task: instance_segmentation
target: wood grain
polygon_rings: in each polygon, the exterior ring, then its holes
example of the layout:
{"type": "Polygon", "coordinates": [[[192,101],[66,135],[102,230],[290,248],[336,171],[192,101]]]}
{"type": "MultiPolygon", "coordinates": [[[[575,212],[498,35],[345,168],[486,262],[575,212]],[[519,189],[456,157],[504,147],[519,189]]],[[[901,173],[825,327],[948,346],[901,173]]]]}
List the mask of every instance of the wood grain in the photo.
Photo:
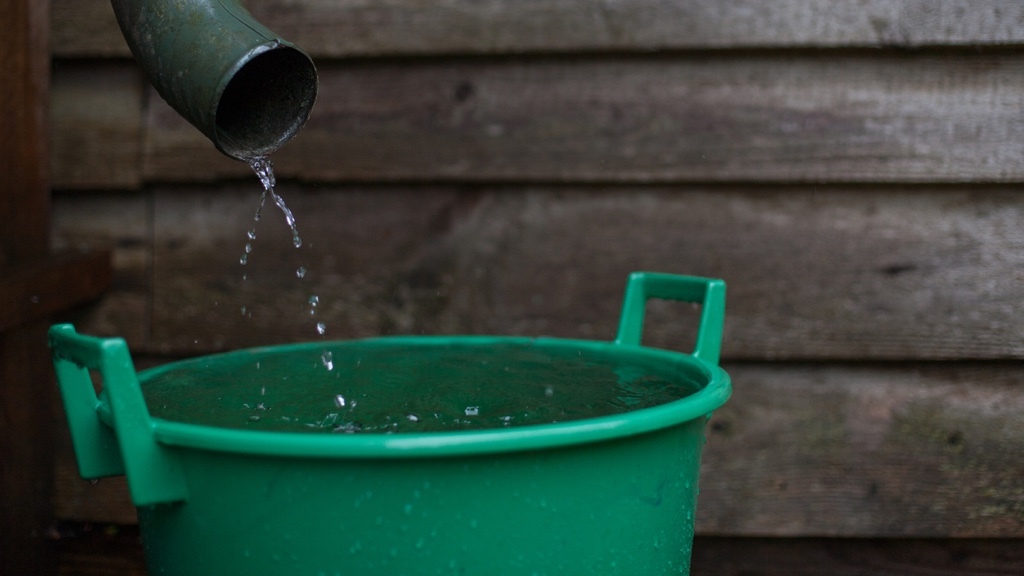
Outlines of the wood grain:
{"type": "MultiPolygon", "coordinates": [[[[248,266],[238,264],[258,201],[256,178],[204,192],[190,188],[162,187],[156,197],[151,344],[141,351],[170,355],[199,354],[245,346],[316,339],[315,321],[325,321],[330,338],[351,338],[381,334],[458,333],[541,335],[610,340],[613,336],[628,272],[641,269],[724,278],[729,288],[723,356],[730,359],[896,360],[1024,358],[1024,332],[1013,318],[1021,300],[1024,249],[1017,225],[1024,217],[1018,189],[787,187],[567,187],[344,187],[281,185],[279,190],[294,211],[305,246],[295,250],[277,208],[267,205],[248,266]],[[309,316],[307,299],[316,294],[321,301],[315,318],[309,316]],[[294,274],[301,265],[310,271],[302,280],[294,274]]],[[[650,313],[644,343],[687,351],[695,323],[672,309],[650,313]]]]}
{"type": "MultiPolygon", "coordinates": [[[[756,0],[629,0],[603,3],[584,0],[513,1],[497,0],[460,0],[438,3],[401,0],[382,2],[315,0],[251,0],[244,2],[259,19],[286,38],[300,45],[315,57],[546,52],[691,50],[712,48],[887,47],[1018,45],[1024,41],[1024,7],[1012,0],[962,0],[937,2],[926,0],[838,2],[826,0],[790,0],[767,3],[756,0]]],[[[53,0],[54,53],[62,57],[129,56],[108,2],[104,0],[53,0]]]]}
{"type": "MultiPolygon", "coordinates": [[[[961,539],[951,540],[915,539],[764,538],[725,538],[696,536],[693,547],[691,573],[703,576],[773,576],[779,574],[798,576],[817,576],[825,573],[834,576],[1017,576],[1024,565],[1024,542],[1016,539],[961,539]]],[[[59,550],[63,574],[81,576],[143,576],[146,572],[138,528],[131,526],[62,523],[59,550]]]]}
{"type": "Polygon", "coordinates": [[[58,189],[90,189],[97,188],[134,189],[141,185],[141,153],[142,147],[143,79],[136,65],[126,62],[78,63],[65,61],[55,64],[52,76],[53,89],[50,110],[50,138],[51,142],[50,171],[53,186],[58,189]]]}
{"type": "Polygon", "coordinates": [[[52,315],[83,304],[99,297],[110,286],[111,274],[110,252],[102,251],[71,251],[56,254],[45,260],[41,259],[28,265],[0,269],[0,333],[27,324],[37,323],[48,320],[52,315]],[[68,285],[64,280],[69,277],[74,279],[74,285],[68,285]]]}
{"type": "Polygon", "coordinates": [[[842,576],[1009,576],[1020,574],[1024,565],[1024,542],[1012,539],[985,540],[973,539],[847,539],[825,538],[723,538],[695,537],[691,573],[700,576],[819,576],[823,574],[842,576]]]}
{"type": "Polygon", "coordinates": [[[145,349],[149,342],[152,260],[152,203],[148,194],[135,192],[120,193],[91,191],[87,193],[76,191],[53,194],[51,241],[56,249],[74,251],[89,248],[104,250],[112,254],[113,275],[110,288],[100,300],[89,305],[72,311],[64,311],[53,320],[73,323],[80,332],[98,336],[116,336],[124,338],[133,349],[145,349]]]}
{"type": "MultiPolygon", "coordinates": [[[[55,392],[47,353],[45,321],[35,320],[0,329],[0,574],[54,575],[58,567],[52,544],[45,537],[46,528],[53,520],[53,482],[52,461],[54,430],[51,408],[55,392]]],[[[48,73],[49,3],[32,0],[0,0],[0,105],[0,235],[0,270],[28,267],[49,253],[48,230],[50,205],[48,194],[46,115],[50,81],[48,73]]]]}
{"type": "MultiPolygon", "coordinates": [[[[320,96],[309,122],[297,138],[275,156],[280,175],[318,181],[681,182],[1015,182],[1024,178],[1024,59],[1019,54],[936,56],[909,54],[788,56],[748,53],[647,58],[600,56],[583,59],[457,60],[327,64],[320,67],[320,96]]],[[[206,181],[245,174],[246,166],[215,154],[211,143],[153,95],[145,118],[144,178],[149,181],[206,181]]]]}
{"type": "MultiPolygon", "coordinates": [[[[711,418],[702,468],[696,531],[702,535],[759,536],[926,537],[1024,537],[1024,463],[1017,457],[1024,449],[1024,422],[1018,417],[1024,407],[1024,372],[1018,364],[982,363],[964,366],[956,364],[845,365],[726,363],[736,389],[733,398],[711,418]]],[[[135,515],[122,478],[105,479],[95,486],[78,478],[68,440],[64,440],[58,461],[57,511],[60,518],[120,524],[135,523],[135,515]]]]}

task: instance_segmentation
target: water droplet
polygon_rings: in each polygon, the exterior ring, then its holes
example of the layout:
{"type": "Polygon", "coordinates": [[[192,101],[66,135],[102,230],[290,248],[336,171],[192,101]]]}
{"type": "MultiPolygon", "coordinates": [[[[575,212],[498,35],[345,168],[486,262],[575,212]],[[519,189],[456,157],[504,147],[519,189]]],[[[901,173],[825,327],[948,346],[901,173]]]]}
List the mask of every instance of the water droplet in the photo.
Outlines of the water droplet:
{"type": "Polygon", "coordinates": [[[240,257],[239,261],[241,265],[246,265],[247,263],[248,254],[244,254],[240,257]]]}
{"type": "Polygon", "coordinates": [[[337,394],[335,397],[334,402],[335,400],[335,405],[339,408],[343,408],[346,404],[346,400],[342,394],[337,394]]]}
{"type": "Polygon", "coordinates": [[[419,422],[420,418],[417,414],[413,413],[410,413],[406,415],[406,419],[412,422],[419,422]]]}
{"type": "Polygon", "coordinates": [[[252,244],[250,243],[246,243],[244,247],[244,250],[246,254],[247,254],[251,253],[252,249],[252,244]]]}
{"type": "Polygon", "coordinates": [[[259,421],[261,418],[261,416],[257,415],[253,414],[255,415],[251,415],[249,418],[250,421],[259,421]]]}
{"type": "Polygon", "coordinates": [[[325,334],[326,328],[325,324],[322,322],[318,322],[316,326],[316,330],[318,334],[322,335],[325,334]]]}
{"type": "Polygon", "coordinates": [[[257,236],[256,234],[256,230],[257,229],[253,228],[247,232],[247,237],[251,240],[255,240],[257,236]]]}
{"type": "Polygon", "coordinates": [[[324,350],[322,354],[322,361],[324,365],[327,369],[329,371],[333,370],[334,365],[333,364],[333,355],[331,351],[324,350]]]}
{"type": "Polygon", "coordinates": [[[100,480],[99,478],[94,478],[89,480],[89,483],[94,486],[98,485],[100,480]]]}
{"type": "Polygon", "coordinates": [[[544,394],[545,392],[545,396],[549,397],[553,396],[554,392],[554,390],[553,386],[549,385],[545,388],[544,394]]]}
{"type": "Polygon", "coordinates": [[[308,299],[309,304],[313,307],[314,307],[318,306],[319,302],[319,300],[318,296],[314,295],[308,299]]]}
{"type": "Polygon", "coordinates": [[[465,415],[468,416],[475,416],[479,415],[479,406],[469,406],[465,408],[465,415]]]}
{"type": "Polygon", "coordinates": [[[336,427],[332,431],[342,433],[348,433],[348,434],[360,432],[362,429],[362,425],[357,422],[349,422],[336,427]]]}
{"type": "Polygon", "coordinates": [[[296,271],[296,276],[299,278],[304,278],[308,270],[304,267],[300,266],[296,271]]]}

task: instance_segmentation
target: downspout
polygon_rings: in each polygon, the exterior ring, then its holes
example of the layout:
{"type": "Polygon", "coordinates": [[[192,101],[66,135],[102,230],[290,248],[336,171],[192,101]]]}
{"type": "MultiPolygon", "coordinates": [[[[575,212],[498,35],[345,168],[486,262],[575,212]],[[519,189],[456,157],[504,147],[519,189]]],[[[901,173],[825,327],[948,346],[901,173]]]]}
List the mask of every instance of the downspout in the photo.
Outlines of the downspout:
{"type": "Polygon", "coordinates": [[[268,155],[288,142],[306,122],[315,101],[318,84],[316,69],[306,53],[257,22],[238,0],[112,0],[112,5],[123,34],[133,54],[160,95],[180,114],[210,139],[218,150],[230,157],[244,161],[268,155]]]}

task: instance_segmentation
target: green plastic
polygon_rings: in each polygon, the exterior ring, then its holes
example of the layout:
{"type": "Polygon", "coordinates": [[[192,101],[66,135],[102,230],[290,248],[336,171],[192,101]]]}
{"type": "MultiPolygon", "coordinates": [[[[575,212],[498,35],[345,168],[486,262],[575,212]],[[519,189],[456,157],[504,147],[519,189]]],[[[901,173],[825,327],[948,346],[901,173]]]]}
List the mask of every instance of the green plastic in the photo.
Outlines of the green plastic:
{"type": "MultiPolygon", "coordinates": [[[[731,380],[717,365],[721,341],[725,287],[722,281],[639,272],[630,276],[618,334],[613,342],[521,337],[392,337],[332,344],[336,358],[351,346],[391,347],[396,350],[443,351],[454,346],[487,349],[508,343],[629,365],[657,366],[698,382],[698,392],[658,406],[617,414],[546,424],[455,432],[324,434],[228,429],[151,417],[143,393],[148,382],[173,370],[199,371],[225,365],[243,355],[256,361],[269,355],[307,355],[323,342],[244,350],[174,363],[135,374],[124,340],[80,336],[68,325],[53,326],[50,336],[54,360],[82,477],[89,478],[125,474],[138,511],[149,572],[172,575],[369,574],[688,574],[705,420],[731,396],[731,380]],[[703,304],[694,355],[646,347],[640,344],[646,299],[656,297],[703,304]],[[96,396],[89,370],[102,377],[103,393],[96,396]]],[[[524,386],[530,381],[530,367],[522,366],[524,386]]]]}
{"type": "Polygon", "coordinates": [[[317,72],[308,55],[255,20],[238,0],[112,0],[113,8],[124,36],[133,54],[158,92],[175,110],[207,136],[221,152],[235,159],[247,160],[268,155],[291,139],[306,122],[314,104],[318,86],[317,72]]]}

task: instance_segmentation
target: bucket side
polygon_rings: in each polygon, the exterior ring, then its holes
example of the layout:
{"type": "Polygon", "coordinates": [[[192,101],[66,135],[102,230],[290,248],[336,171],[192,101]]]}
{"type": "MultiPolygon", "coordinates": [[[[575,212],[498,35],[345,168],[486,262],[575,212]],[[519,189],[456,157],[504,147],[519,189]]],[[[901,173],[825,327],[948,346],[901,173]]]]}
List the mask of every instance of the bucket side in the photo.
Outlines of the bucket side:
{"type": "Polygon", "coordinates": [[[188,506],[141,508],[140,514],[149,570],[172,576],[205,573],[254,576],[283,574],[390,573],[411,575],[462,574],[660,575],[688,573],[705,419],[701,417],[673,427],[623,439],[540,451],[400,460],[275,458],[181,450],[191,492],[188,506]]]}

